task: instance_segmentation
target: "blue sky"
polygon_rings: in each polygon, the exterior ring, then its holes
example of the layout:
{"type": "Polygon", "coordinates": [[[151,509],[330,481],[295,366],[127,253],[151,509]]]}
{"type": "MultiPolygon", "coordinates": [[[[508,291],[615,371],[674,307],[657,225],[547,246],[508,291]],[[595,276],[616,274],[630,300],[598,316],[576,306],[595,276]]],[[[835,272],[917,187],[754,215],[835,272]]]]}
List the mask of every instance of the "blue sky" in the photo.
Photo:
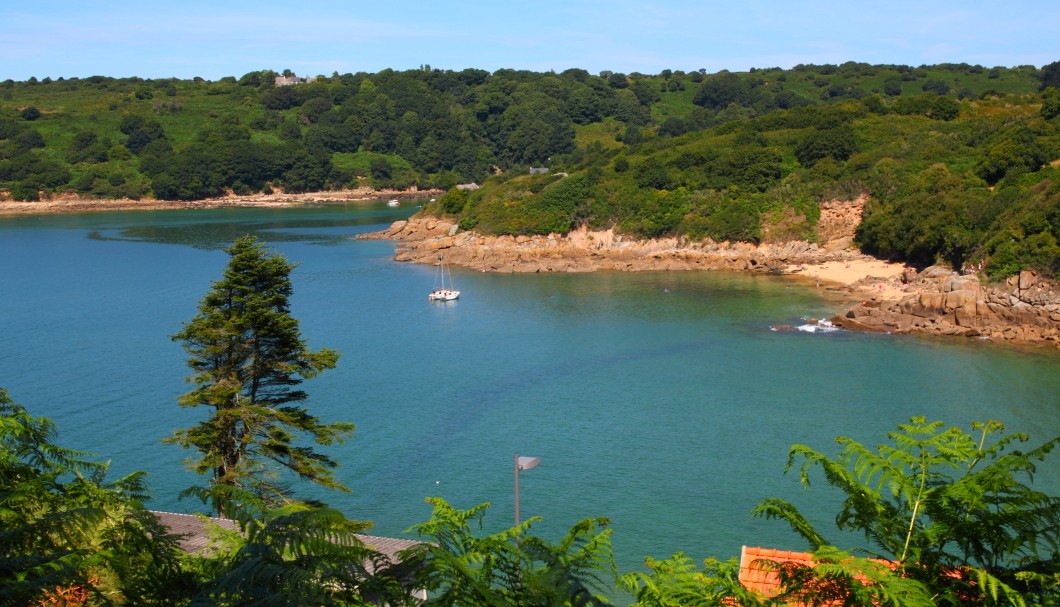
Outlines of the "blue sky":
{"type": "Polygon", "coordinates": [[[657,1],[591,0],[513,2],[397,0],[203,1],[60,0],[36,2],[5,2],[0,11],[0,80],[52,77],[127,76],[219,79],[261,69],[291,69],[302,75],[413,69],[423,65],[454,70],[511,68],[544,71],[578,67],[596,74],[604,70],[653,74],[665,69],[714,71],[854,61],[916,65],[959,61],[989,66],[1043,65],[1060,59],[1060,1],[871,2],[820,0],[657,1]]]}

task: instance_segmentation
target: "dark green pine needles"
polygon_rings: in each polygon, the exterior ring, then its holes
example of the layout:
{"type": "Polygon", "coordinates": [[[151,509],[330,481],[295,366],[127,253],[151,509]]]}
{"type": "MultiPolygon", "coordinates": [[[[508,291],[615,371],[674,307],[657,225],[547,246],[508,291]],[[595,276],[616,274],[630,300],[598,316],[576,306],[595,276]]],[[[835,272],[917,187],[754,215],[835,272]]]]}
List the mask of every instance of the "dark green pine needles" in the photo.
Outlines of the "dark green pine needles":
{"type": "Polygon", "coordinates": [[[209,474],[214,506],[223,513],[228,491],[250,491],[271,504],[285,502],[289,489],[279,480],[284,470],[327,487],[349,490],[334,478],[335,461],[309,447],[294,444],[300,435],[322,446],[344,441],[354,430],[352,422],[325,424],[300,405],[308,395],[298,387],[302,382],[336,366],[340,354],[327,348],[313,352],[302,339],[297,320],[290,315],[289,299],[292,292],[290,273],[294,266],[278,254],[269,254],[254,237],[239,238],[226,252],[231,256],[222,280],[215,283],[199,304],[197,315],[172,338],[183,343],[193,373],[187,380],[196,387],[179,398],[180,406],[212,408],[208,418],[190,428],[181,429],[165,440],[199,452],[188,465],[199,474],[209,474]]]}

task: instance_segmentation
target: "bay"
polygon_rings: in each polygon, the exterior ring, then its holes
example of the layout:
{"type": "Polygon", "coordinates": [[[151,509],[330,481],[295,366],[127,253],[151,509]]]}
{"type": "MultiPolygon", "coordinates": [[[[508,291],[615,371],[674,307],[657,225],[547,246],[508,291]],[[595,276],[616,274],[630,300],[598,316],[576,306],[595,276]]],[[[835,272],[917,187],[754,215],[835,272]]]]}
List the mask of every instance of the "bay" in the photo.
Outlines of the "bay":
{"type": "MultiPolygon", "coordinates": [[[[521,514],[544,517],[534,529],[553,540],[580,518],[603,515],[612,521],[620,570],[637,569],[645,556],[665,557],[679,550],[695,558],[737,555],[742,544],[802,550],[799,539],[777,522],[752,519],[749,512],[763,497],[780,496],[796,501],[826,530],[837,500],[820,479],[808,493],[783,471],[789,446],[801,442],[829,452],[838,434],[872,444],[915,414],[966,426],[972,420],[998,419],[1040,441],[1060,434],[1060,358],[1053,352],[962,340],[939,340],[847,333],[777,333],[769,327],[833,314],[837,306],[812,288],[780,277],[713,272],[498,275],[452,268],[460,301],[428,303],[435,268],[393,262],[393,242],[353,240],[356,233],[380,229],[411,211],[374,203],[316,208],[141,212],[0,217],[0,385],[34,414],[55,419],[63,446],[91,451],[112,462],[113,475],[147,470],[156,509],[195,512],[203,507],[176,495],[201,479],[181,468],[186,452],[159,441],[175,429],[192,425],[204,412],[178,408],[175,397],[189,389],[183,351],[169,337],[196,314],[196,305],[228,261],[222,249],[242,234],[255,234],[296,264],[292,308],[311,347],[333,347],[343,354],[338,367],[305,384],[309,409],[326,421],[352,421],[359,427],[354,440],[327,451],[342,463],[338,477],[353,490],[347,495],[298,485],[298,493],[324,499],[352,517],[374,521],[377,534],[398,536],[431,513],[423,498],[437,495],[464,509],[488,500],[487,529],[499,529],[513,520],[513,453],[541,457],[542,465],[521,475],[521,514]]],[[[1038,470],[1038,486],[1057,491],[1060,475],[1054,461],[1038,470]]]]}

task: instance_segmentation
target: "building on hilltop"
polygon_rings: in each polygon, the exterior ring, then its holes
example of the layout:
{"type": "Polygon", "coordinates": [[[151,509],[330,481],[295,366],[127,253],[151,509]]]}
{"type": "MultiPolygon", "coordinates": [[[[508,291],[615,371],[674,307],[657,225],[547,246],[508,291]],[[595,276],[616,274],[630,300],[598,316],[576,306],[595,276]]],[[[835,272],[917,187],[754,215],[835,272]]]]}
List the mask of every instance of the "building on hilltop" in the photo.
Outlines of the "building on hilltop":
{"type": "Polygon", "coordinates": [[[274,81],[275,87],[313,83],[317,78],[313,76],[305,77],[299,77],[293,73],[291,76],[286,76],[280,75],[275,77],[274,81]]]}

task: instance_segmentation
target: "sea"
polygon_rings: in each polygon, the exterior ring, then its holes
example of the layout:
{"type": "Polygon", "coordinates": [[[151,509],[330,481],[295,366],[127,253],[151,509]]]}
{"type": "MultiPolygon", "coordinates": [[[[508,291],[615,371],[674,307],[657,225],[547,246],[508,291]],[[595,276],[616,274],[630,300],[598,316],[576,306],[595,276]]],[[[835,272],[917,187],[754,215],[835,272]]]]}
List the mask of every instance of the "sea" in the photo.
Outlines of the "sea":
{"type": "MultiPolygon", "coordinates": [[[[318,207],[119,212],[0,217],[0,386],[34,415],[49,417],[58,425],[57,443],[111,462],[110,478],[145,470],[152,492],[151,509],[204,512],[202,503],[178,494],[204,480],[183,467],[190,453],[161,440],[203,419],[207,411],[178,407],[177,396],[191,389],[185,351],[170,337],[197,314],[197,304],[223,272],[232,240],[251,233],[294,263],[292,309],[311,348],[330,347],[342,353],[338,367],[304,383],[307,409],[325,421],[353,421],[357,434],[345,444],[320,449],[340,462],[337,474],[349,494],[294,483],[295,495],[321,499],[356,519],[371,521],[376,535],[415,538],[407,530],[432,514],[425,498],[438,495],[459,509],[490,503],[481,533],[500,531],[514,522],[515,454],[541,458],[539,467],[519,473],[521,517],[539,517],[531,532],[554,541],[587,516],[609,518],[619,571],[641,570],[645,557],[665,558],[679,551],[697,560],[738,556],[743,545],[799,550],[807,546],[781,522],[754,518],[751,510],[764,498],[781,497],[795,503],[834,542],[850,549],[865,544],[864,538],[834,532],[839,495],[817,474],[806,488],[785,467],[790,446],[800,443],[834,455],[840,435],[874,446],[914,415],[968,428],[974,420],[1000,419],[1010,431],[1030,432],[1033,445],[1060,434],[1060,354],[1049,348],[1021,348],[986,341],[851,333],[814,321],[837,313],[841,304],[812,285],[783,277],[718,271],[560,274],[497,274],[453,267],[452,278],[462,296],[454,302],[428,302],[437,268],[394,261],[395,242],[354,239],[412,214],[414,205],[392,208],[375,201],[318,207]]],[[[1056,457],[1039,467],[1034,486],[1057,493],[1060,483],[1056,457]]]]}

